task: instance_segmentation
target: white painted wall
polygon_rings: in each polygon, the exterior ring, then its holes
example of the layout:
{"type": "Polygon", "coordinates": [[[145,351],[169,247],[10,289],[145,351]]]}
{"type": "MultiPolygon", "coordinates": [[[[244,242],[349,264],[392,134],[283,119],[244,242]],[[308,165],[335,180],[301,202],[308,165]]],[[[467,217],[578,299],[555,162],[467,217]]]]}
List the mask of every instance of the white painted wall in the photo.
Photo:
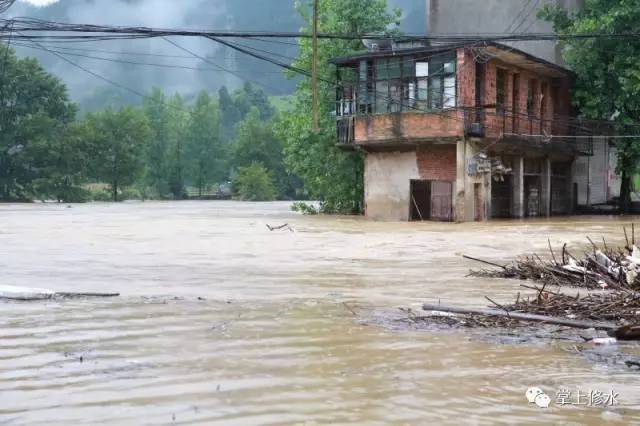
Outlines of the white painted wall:
{"type": "Polygon", "coordinates": [[[402,152],[368,153],[365,160],[364,184],[365,188],[365,213],[367,217],[375,220],[398,221],[409,221],[410,207],[410,180],[419,178],[416,153],[412,152],[402,152]]]}
{"type": "Polygon", "coordinates": [[[609,148],[609,168],[608,195],[610,199],[616,197],[620,197],[621,181],[621,176],[616,173],[616,169],[618,158],[617,152],[617,148],[613,146],[609,148]]]}
{"type": "Polygon", "coordinates": [[[607,202],[608,188],[609,161],[608,144],[607,140],[604,138],[594,138],[593,143],[593,148],[594,154],[591,160],[591,190],[590,192],[591,204],[599,204],[607,202]]]}

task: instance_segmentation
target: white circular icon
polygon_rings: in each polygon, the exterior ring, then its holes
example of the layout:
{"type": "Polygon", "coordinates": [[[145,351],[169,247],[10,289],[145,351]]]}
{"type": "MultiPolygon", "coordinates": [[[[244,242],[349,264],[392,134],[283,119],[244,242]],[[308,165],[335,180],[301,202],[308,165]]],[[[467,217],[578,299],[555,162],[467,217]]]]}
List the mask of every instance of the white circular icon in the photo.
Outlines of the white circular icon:
{"type": "Polygon", "coordinates": [[[548,408],[551,400],[549,396],[543,393],[538,395],[537,395],[535,399],[535,403],[538,407],[543,408],[548,408]]]}
{"type": "Polygon", "coordinates": [[[534,403],[537,396],[544,393],[540,388],[536,387],[530,387],[526,392],[526,397],[529,403],[534,403]]]}

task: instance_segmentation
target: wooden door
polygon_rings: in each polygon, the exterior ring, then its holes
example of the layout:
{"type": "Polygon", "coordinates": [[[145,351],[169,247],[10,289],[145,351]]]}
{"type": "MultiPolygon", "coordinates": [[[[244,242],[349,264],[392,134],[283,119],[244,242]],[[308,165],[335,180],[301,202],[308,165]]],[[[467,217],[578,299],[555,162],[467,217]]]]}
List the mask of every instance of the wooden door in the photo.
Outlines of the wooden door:
{"type": "Polygon", "coordinates": [[[452,221],[453,217],[452,206],[452,200],[453,186],[452,182],[442,181],[431,181],[431,220],[440,221],[452,221]]]}

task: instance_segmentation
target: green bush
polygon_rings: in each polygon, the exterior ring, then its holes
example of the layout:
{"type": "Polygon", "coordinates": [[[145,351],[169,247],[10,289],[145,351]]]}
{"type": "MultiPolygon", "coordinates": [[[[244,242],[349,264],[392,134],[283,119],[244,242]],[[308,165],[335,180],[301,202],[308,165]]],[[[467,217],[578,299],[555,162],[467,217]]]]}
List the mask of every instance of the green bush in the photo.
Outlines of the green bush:
{"type": "Polygon", "coordinates": [[[247,167],[240,167],[234,181],[234,186],[238,195],[241,200],[250,201],[270,201],[276,199],[277,191],[271,175],[267,169],[259,163],[254,163],[247,167]]]}
{"type": "Polygon", "coordinates": [[[292,203],[291,209],[292,211],[301,213],[307,215],[315,215],[319,214],[319,212],[317,208],[310,204],[303,202],[299,202],[292,203]]]}

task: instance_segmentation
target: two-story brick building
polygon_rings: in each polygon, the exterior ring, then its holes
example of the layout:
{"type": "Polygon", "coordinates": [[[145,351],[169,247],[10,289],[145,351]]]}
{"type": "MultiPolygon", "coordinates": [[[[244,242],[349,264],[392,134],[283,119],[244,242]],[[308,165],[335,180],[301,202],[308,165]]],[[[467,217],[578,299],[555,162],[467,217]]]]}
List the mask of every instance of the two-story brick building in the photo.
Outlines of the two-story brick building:
{"type": "Polygon", "coordinates": [[[591,142],[588,130],[573,118],[570,100],[571,73],[564,68],[508,46],[492,43],[469,45],[438,45],[411,47],[373,45],[368,52],[332,60],[339,70],[336,111],[338,144],[345,148],[362,150],[365,154],[365,212],[368,217],[385,220],[444,220],[469,221],[500,217],[524,217],[571,213],[578,189],[572,179],[576,157],[591,154],[591,142]]]}

